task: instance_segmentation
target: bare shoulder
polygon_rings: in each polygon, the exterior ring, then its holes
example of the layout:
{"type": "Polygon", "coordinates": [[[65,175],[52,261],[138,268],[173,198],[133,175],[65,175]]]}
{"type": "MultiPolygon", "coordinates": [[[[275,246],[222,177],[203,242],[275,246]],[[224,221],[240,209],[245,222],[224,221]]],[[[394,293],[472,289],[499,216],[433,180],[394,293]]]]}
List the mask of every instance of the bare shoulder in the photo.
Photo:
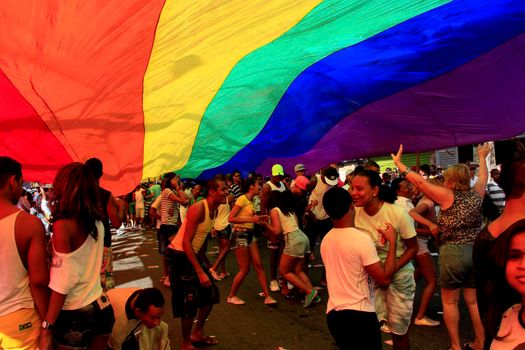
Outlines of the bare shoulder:
{"type": "Polygon", "coordinates": [[[41,235],[45,233],[44,227],[41,221],[35,216],[29,214],[23,211],[19,213],[19,214],[16,220],[15,231],[17,235],[21,235],[25,238],[31,238],[37,235],[41,235]]]}

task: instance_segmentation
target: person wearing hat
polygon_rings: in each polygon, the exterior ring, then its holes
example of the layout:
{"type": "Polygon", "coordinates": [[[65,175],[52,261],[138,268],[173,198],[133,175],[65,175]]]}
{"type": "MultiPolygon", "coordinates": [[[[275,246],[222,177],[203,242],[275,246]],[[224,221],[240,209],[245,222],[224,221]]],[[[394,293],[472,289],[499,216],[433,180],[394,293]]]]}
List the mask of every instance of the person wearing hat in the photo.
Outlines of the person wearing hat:
{"type": "Polygon", "coordinates": [[[305,174],[306,168],[304,164],[300,163],[296,165],[295,164],[294,170],[297,177],[300,176],[305,176],[305,174]]]}
{"type": "Polygon", "coordinates": [[[300,164],[296,164],[294,168],[294,171],[296,175],[296,179],[292,179],[292,181],[290,184],[290,189],[295,186],[295,180],[301,176],[306,178],[305,174],[306,168],[303,163],[298,163],[300,164]]]}
{"type": "MultiPolygon", "coordinates": [[[[330,166],[323,169],[310,180],[309,187],[311,190],[307,214],[307,222],[306,233],[310,241],[310,247],[314,248],[319,235],[322,240],[328,231],[332,230],[332,223],[323,206],[323,198],[325,193],[330,189],[338,185],[339,175],[337,170],[333,167],[330,166]]],[[[313,255],[313,248],[312,250],[312,257],[313,255]]]]}
{"type": "MultiPolygon", "coordinates": [[[[285,192],[286,187],[282,181],[285,175],[283,166],[279,164],[274,164],[271,169],[272,175],[269,181],[264,184],[261,191],[261,213],[265,215],[269,214],[268,202],[271,191],[285,192]]],[[[283,245],[282,246],[281,236],[275,235],[271,235],[268,239],[268,247],[271,253],[270,260],[270,275],[271,279],[270,284],[270,291],[276,292],[280,290],[279,283],[277,279],[277,271],[279,264],[279,260],[283,245]]]]}

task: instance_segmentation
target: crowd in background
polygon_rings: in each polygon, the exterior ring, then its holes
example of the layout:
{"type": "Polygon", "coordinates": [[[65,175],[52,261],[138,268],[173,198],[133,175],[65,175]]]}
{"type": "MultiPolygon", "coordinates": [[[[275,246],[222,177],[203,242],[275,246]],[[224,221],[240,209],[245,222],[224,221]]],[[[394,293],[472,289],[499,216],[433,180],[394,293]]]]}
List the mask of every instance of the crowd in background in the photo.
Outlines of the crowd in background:
{"type": "Polygon", "coordinates": [[[517,143],[517,154],[498,167],[487,169],[488,144],[477,146],[478,163],[456,164],[445,170],[426,164],[409,167],[403,164],[403,146],[392,156],[397,168],[383,170],[373,160],[357,164],[345,174],[340,174],[338,164],[332,164],[308,176],[308,169],[302,164],[295,165],[293,177],[276,163],[267,177],[253,172],[243,175],[239,171],[217,176],[209,181],[183,180],[174,173],[164,174],[162,181],[140,183],[129,194],[115,198],[98,184],[102,174],[102,163],[96,158],[62,167],[52,185],[23,188],[20,165],[10,158],[2,157],[1,183],[3,196],[0,224],[13,233],[18,245],[18,219],[32,224],[40,245],[32,250],[49,269],[38,271],[48,276],[36,278],[27,251],[18,249],[27,275],[21,267],[14,278],[25,292],[16,295],[12,280],[1,281],[10,286],[0,297],[0,319],[33,320],[33,333],[12,337],[25,344],[39,342],[41,348],[106,348],[120,349],[132,344],[162,344],[164,350],[168,348],[167,325],[161,321],[164,303],[157,290],[113,291],[111,228],[119,235],[144,229],[155,229],[163,267],[162,283],[172,291],[172,313],[182,321],[182,349],[218,344],[216,338],[205,335],[204,324],[214,305],[221,300],[215,282],[231,279],[231,290],[224,300],[231,305],[244,305],[241,285],[253,266],[267,306],[275,306],[277,302],[270,292],[280,292],[288,299],[301,301],[303,307],[321,303],[319,288],[328,288],[327,324],[340,349],[381,349],[380,331],[391,334],[394,349],[410,349],[408,327],[412,323],[418,326],[436,326],[441,323],[427,315],[427,308],[436,288],[440,286],[444,320],[453,349],[513,349],[525,343],[523,307],[525,259],[524,228],[525,153],[521,144],[517,143]],[[459,334],[458,302],[462,291],[476,337],[470,342],[462,343],[459,334]],[[325,268],[319,280],[312,280],[308,270],[319,253],[325,268]],[[206,254],[209,239],[218,239],[219,252],[214,262],[206,254]],[[416,281],[421,278],[425,281],[419,305],[414,305],[416,281]],[[225,259],[232,252],[238,265],[235,274],[228,272],[225,259]],[[270,249],[269,275],[261,258],[260,249],[270,249]],[[27,213],[22,215],[10,208],[11,202],[27,213]],[[29,307],[35,311],[29,316],[18,312],[29,307]],[[34,216],[42,223],[42,230],[35,226],[34,216]],[[36,327],[35,317],[44,323],[36,327]],[[434,256],[439,256],[437,270],[434,256]]]}

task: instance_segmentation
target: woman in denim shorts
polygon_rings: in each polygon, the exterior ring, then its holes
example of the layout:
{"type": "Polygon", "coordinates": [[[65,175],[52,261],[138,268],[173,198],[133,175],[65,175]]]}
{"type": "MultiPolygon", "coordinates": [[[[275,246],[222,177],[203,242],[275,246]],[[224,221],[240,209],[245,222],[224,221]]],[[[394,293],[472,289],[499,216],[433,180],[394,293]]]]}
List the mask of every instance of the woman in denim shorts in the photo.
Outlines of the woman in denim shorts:
{"type": "Polygon", "coordinates": [[[441,208],[437,221],[439,234],[438,235],[440,249],[439,254],[440,280],[444,319],[450,337],[452,350],[457,350],[462,348],[461,340],[459,334],[459,315],[458,302],[462,288],[465,301],[468,307],[476,339],[471,343],[466,343],[465,348],[482,349],[484,341],[484,332],[478,311],[474,275],[472,254],[474,242],[481,231],[483,223],[482,210],[482,200],[484,196],[488,177],[486,159],[490,150],[490,144],[478,145],[479,169],[478,179],[471,189],[470,181],[476,170],[477,165],[457,164],[449,167],[444,173],[444,187],[439,186],[431,183],[415,172],[410,171],[401,161],[402,145],[396,155],[391,155],[401,173],[424,194],[436,202],[441,208]]]}
{"type": "Polygon", "coordinates": [[[293,208],[294,201],[292,193],[288,190],[282,192],[272,191],[269,199],[270,217],[271,223],[263,223],[267,231],[275,235],[283,234],[285,245],[279,264],[279,273],[288,281],[305,293],[306,297],[303,306],[307,307],[313,302],[319,302],[321,301],[306,274],[303,270],[305,253],[310,253],[310,246],[308,237],[299,229],[297,217],[293,208]]]}
{"type": "Polygon", "coordinates": [[[53,183],[54,200],[52,210],[54,220],[52,242],[53,257],[50,272],[50,281],[49,286],[52,291],[48,309],[42,326],[43,330],[39,349],[44,350],[51,349],[53,344],[59,349],[105,349],[115,321],[111,304],[101,287],[100,276],[103,255],[104,229],[99,211],[98,186],[89,168],[81,163],[72,163],[60,169],[53,183]]]}
{"type": "Polygon", "coordinates": [[[246,303],[236,295],[240,286],[249,272],[251,261],[255,269],[265,297],[264,303],[268,305],[277,303],[269,294],[267,280],[254,234],[254,224],[260,224],[268,220],[268,215],[257,215],[253,206],[253,197],[260,193],[261,185],[254,176],[245,180],[243,185],[244,195],[240,196],[231,210],[229,217],[229,222],[234,224],[230,248],[234,251],[239,267],[239,271],[234,277],[231,289],[227,299],[228,304],[241,305],[246,303]]]}

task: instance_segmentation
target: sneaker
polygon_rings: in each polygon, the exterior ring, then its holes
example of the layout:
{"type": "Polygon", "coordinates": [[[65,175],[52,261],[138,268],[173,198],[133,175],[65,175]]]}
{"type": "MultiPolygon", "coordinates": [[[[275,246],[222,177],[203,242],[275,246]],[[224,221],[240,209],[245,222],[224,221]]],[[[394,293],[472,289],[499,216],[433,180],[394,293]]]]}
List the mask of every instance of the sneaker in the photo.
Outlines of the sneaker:
{"type": "Polygon", "coordinates": [[[380,328],[380,331],[386,334],[390,334],[391,332],[391,331],[387,323],[385,322],[383,322],[380,328]]]}
{"type": "Polygon", "coordinates": [[[420,319],[416,318],[415,317],[414,323],[415,325],[422,326],[429,326],[431,327],[440,325],[440,322],[436,320],[432,320],[426,316],[420,319]]]}
{"type": "Polygon", "coordinates": [[[265,298],[264,303],[266,305],[273,305],[277,303],[277,301],[270,296],[269,296],[265,298]]]}
{"type": "Polygon", "coordinates": [[[272,292],[276,292],[280,291],[279,282],[276,280],[272,280],[270,283],[270,289],[272,292]]]}
{"type": "Polygon", "coordinates": [[[318,304],[319,303],[322,301],[320,296],[319,295],[315,295],[317,296],[312,300],[312,303],[318,304]]]}
{"type": "Polygon", "coordinates": [[[303,307],[307,308],[313,301],[316,297],[318,293],[317,294],[317,290],[313,289],[312,288],[312,292],[307,295],[304,302],[303,307]]]}
{"type": "Polygon", "coordinates": [[[234,297],[228,297],[226,302],[234,305],[244,305],[245,303],[245,301],[236,296],[232,296],[234,297]]]}

